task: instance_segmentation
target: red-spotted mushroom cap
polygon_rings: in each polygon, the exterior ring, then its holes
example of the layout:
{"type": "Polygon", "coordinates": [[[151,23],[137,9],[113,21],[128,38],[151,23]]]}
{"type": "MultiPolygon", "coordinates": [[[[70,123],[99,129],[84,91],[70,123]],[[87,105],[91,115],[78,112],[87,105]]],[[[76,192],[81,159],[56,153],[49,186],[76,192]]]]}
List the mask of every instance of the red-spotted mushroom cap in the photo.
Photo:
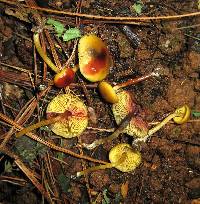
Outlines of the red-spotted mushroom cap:
{"type": "Polygon", "coordinates": [[[103,80],[108,75],[110,66],[111,66],[112,62],[110,55],[105,43],[98,37],[95,35],[90,34],[92,35],[86,35],[81,38],[79,42],[78,48],[79,62],[79,66],[81,74],[88,80],[92,82],[95,82],[103,80]]]}
{"type": "MultiPolygon", "coordinates": [[[[125,117],[130,113],[135,111],[136,107],[132,96],[129,92],[124,90],[124,91],[117,92],[118,100],[119,98],[118,102],[112,105],[112,109],[115,120],[117,124],[120,124],[125,117]]],[[[133,117],[129,124],[124,130],[123,132],[127,133],[128,135],[141,138],[146,136],[148,132],[147,124],[141,117],[137,116],[133,117]]]]}
{"type": "Polygon", "coordinates": [[[78,136],[85,130],[88,124],[88,119],[87,108],[84,103],[80,100],[80,98],[70,93],[66,93],[66,94],[59,95],[54,98],[48,105],[47,110],[47,117],[52,117],[59,114],[60,113],[68,113],[68,117],[64,117],[59,121],[51,125],[51,129],[54,133],[58,135],[66,138],[70,138],[78,136]]]}

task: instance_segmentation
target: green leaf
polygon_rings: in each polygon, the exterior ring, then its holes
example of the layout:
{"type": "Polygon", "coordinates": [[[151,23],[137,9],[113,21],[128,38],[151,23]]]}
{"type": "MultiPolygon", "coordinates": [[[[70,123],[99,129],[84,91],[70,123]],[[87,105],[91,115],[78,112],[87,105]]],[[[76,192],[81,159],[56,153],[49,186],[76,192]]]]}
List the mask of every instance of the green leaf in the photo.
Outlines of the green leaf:
{"type": "Polygon", "coordinates": [[[200,112],[196,111],[192,111],[192,116],[196,117],[200,117],[200,112]]]}
{"type": "Polygon", "coordinates": [[[102,201],[102,204],[110,204],[110,200],[107,196],[107,191],[109,190],[105,189],[103,192],[103,197],[104,197],[102,201]]]}
{"type": "Polygon", "coordinates": [[[56,32],[58,37],[61,37],[64,32],[66,29],[65,29],[63,24],[60,22],[52,19],[48,19],[47,22],[47,24],[54,26],[55,32],[56,32]]]}
{"type": "Polygon", "coordinates": [[[142,13],[143,3],[140,1],[137,2],[133,5],[131,10],[135,12],[135,13],[140,15],[142,13]]]}
{"type": "Polygon", "coordinates": [[[10,162],[9,161],[5,161],[4,167],[4,171],[7,173],[11,173],[12,171],[12,166],[10,162]]]}
{"type": "Polygon", "coordinates": [[[60,185],[63,192],[68,192],[68,191],[70,187],[70,178],[66,177],[62,172],[58,175],[58,182],[60,185]]]}
{"type": "Polygon", "coordinates": [[[79,29],[75,28],[71,28],[66,31],[65,32],[63,36],[63,40],[65,41],[69,41],[73,39],[81,37],[81,33],[79,29]]]}

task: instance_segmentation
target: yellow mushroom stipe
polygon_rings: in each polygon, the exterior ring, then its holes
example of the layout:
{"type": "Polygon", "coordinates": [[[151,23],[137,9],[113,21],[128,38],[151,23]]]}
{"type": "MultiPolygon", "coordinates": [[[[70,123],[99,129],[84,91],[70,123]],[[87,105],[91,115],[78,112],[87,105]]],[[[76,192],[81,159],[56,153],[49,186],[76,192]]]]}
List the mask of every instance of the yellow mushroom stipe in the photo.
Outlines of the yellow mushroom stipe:
{"type": "Polygon", "coordinates": [[[67,111],[70,113],[68,117],[64,118],[63,118],[59,121],[51,125],[51,129],[54,133],[58,135],[66,138],[70,138],[78,136],[85,130],[88,124],[88,120],[87,109],[85,105],[80,99],[80,98],[70,93],[65,94],[59,95],[52,100],[49,104],[47,108],[47,116],[51,117],[51,115],[62,113],[66,112],[67,111]]]}
{"type": "Polygon", "coordinates": [[[174,122],[178,124],[182,124],[188,121],[190,117],[191,112],[190,108],[186,105],[185,105],[180,108],[176,109],[175,113],[179,115],[180,116],[177,116],[173,118],[174,122]]]}
{"type": "Polygon", "coordinates": [[[109,159],[111,163],[108,163],[108,164],[91,167],[82,171],[78,172],[77,171],[77,176],[80,176],[89,173],[93,171],[100,170],[108,168],[113,168],[113,167],[123,172],[129,172],[135,170],[135,168],[139,166],[141,162],[141,155],[139,151],[135,151],[130,145],[125,143],[121,143],[112,148],[109,153],[109,159]]]}
{"type": "Polygon", "coordinates": [[[181,107],[176,109],[175,112],[169,115],[162,121],[157,125],[151,129],[149,130],[148,135],[149,136],[150,136],[156,132],[160,129],[172,119],[173,119],[175,123],[180,124],[186,123],[189,120],[190,116],[190,112],[191,112],[189,107],[186,105],[185,105],[181,107]]]}
{"type": "MultiPolygon", "coordinates": [[[[131,95],[128,91],[121,91],[117,93],[117,94],[119,101],[116,103],[112,105],[112,108],[113,114],[117,124],[120,124],[122,121],[129,113],[134,111],[135,105],[133,99],[131,95]]],[[[124,130],[123,132],[127,133],[128,135],[141,138],[146,136],[148,132],[148,130],[146,122],[143,121],[142,118],[138,117],[133,117],[130,122],[124,130]]]]}
{"type": "Polygon", "coordinates": [[[98,87],[99,89],[99,91],[101,95],[104,100],[110,103],[117,103],[119,100],[115,90],[114,89],[110,84],[104,81],[100,82],[98,87]]]}
{"type": "Polygon", "coordinates": [[[41,57],[45,62],[54,72],[59,73],[60,71],[58,67],[56,67],[56,65],[52,62],[50,58],[48,58],[47,54],[44,52],[42,47],[40,43],[39,34],[40,33],[35,33],[33,36],[34,44],[36,48],[36,49],[41,57]]]}
{"type": "Polygon", "coordinates": [[[80,71],[83,76],[88,80],[92,82],[95,82],[103,80],[108,75],[110,67],[111,67],[112,63],[111,57],[108,50],[106,45],[100,38],[95,35],[89,34],[91,35],[86,35],[81,38],[79,42],[78,48],[79,64],[80,71]]]}
{"type": "Polygon", "coordinates": [[[132,171],[137,167],[140,165],[141,161],[141,155],[139,151],[133,150],[133,149],[130,145],[125,143],[121,143],[112,148],[109,153],[109,159],[111,163],[116,163],[116,165],[114,167],[123,172],[128,172],[132,171]],[[121,163],[116,162],[121,158],[121,156],[125,154],[125,158],[123,159],[121,163]]]}
{"type": "Polygon", "coordinates": [[[26,134],[40,127],[52,124],[61,119],[60,118],[59,116],[46,120],[44,120],[32,125],[25,128],[20,131],[21,132],[16,133],[16,137],[21,137],[21,136],[26,134]]]}

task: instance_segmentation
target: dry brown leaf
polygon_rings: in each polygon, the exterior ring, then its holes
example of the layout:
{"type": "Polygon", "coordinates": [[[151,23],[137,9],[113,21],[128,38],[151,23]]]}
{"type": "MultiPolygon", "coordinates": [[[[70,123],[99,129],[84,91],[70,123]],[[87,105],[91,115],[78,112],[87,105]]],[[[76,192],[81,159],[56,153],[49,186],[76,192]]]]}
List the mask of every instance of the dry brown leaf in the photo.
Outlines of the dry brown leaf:
{"type": "Polygon", "coordinates": [[[128,186],[129,182],[127,180],[126,182],[122,184],[121,189],[121,194],[124,199],[127,197],[128,191],[128,186]]]}

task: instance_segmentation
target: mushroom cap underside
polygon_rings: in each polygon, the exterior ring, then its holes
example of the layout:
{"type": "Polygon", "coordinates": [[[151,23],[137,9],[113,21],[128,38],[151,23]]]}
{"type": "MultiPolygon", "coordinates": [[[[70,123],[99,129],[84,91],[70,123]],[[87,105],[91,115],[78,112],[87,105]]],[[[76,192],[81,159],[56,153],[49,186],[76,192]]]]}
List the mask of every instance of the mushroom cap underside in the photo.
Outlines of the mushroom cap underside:
{"type": "Polygon", "coordinates": [[[125,156],[124,162],[123,160],[120,164],[115,165],[117,166],[114,167],[123,172],[128,172],[132,171],[137,167],[140,165],[141,161],[141,155],[139,151],[133,150],[133,149],[130,145],[125,143],[121,143],[112,148],[109,153],[109,159],[111,163],[117,163],[119,159],[120,159],[123,154],[127,154],[125,156]]]}
{"type": "MultiPolygon", "coordinates": [[[[112,109],[115,120],[118,125],[119,125],[128,114],[136,111],[136,105],[133,98],[132,94],[129,92],[124,90],[122,91],[117,92],[117,94],[119,101],[116,103],[112,105],[112,109]]],[[[133,116],[130,122],[124,130],[123,132],[128,134],[128,135],[141,138],[147,136],[148,132],[148,127],[147,123],[143,120],[143,118],[139,116],[139,114],[135,115],[137,116],[133,116]]]]}
{"type": "Polygon", "coordinates": [[[88,117],[87,108],[80,98],[70,93],[65,93],[67,94],[62,94],[57,96],[48,104],[47,111],[47,117],[50,117],[56,114],[61,114],[66,112],[70,113],[68,117],[64,117],[62,118],[57,122],[51,125],[51,129],[54,133],[58,135],[66,138],[70,138],[78,136],[85,130],[88,124],[88,117]]]}

